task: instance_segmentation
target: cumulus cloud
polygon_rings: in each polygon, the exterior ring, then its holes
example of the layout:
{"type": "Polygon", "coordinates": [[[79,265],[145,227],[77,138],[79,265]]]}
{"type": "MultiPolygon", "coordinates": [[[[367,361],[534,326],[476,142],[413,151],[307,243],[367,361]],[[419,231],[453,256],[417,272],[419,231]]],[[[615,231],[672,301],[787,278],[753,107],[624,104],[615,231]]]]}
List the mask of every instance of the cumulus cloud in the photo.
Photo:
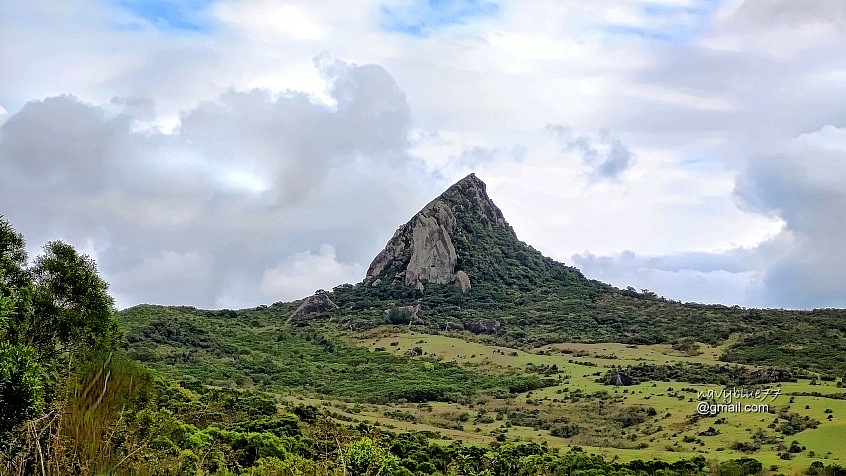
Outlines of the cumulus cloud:
{"type": "Polygon", "coordinates": [[[787,307],[846,307],[846,293],[843,288],[846,277],[846,250],[842,245],[842,237],[846,231],[846,225],[840,217],[846,216],[846,189],[842,188],[846,180],[846,129],[828,125],[817,131],[801,135],[779,148],[778,152],[756,156],[750,159],[738,179],[736,192],[745,205],[756,211],[780,217],[785,223],[785,239],[790,238],[793,243],[786,256],[768,268],[763,280],[764,299],[768,302],[787,307]]]}
{"type": "MultiPolygon", "coordinates": [[[[0,202],[8,219],[35,243],[59,237],[78,244],[95,240],[102,269],[124,305],[140,302],[184,303],[204,306],[250,304],[275,289],[283,293],[301,289],[291,285],[258,286],[265,266],[310,247],[316,240],[331,244],[318,255],[345,260],[377,253],[382,232],[404,219],[410,209],[378,203],[402,194],[415,206],[432,192],[420,181],[421,171],[406,151],[410,112],[402,92],[384,68],[372,65],[359,66],[336,62],[327,74],[335,107],[313,101],[303,93],[274,94],[264,90],[229,91],[184,113],[173,134],[136,127],[153,106],[146,99],[122,98],[103,106],[88,104],[71,95],[30,102],[0,127],[0,202]],[[366,220],[350,220],[361,212],[359,205],[383,212],[366,220]],[[234,289],[251,289],[243,295],[233,297],[234,289]],[[335,255],[334,241],[342,241],[335,255]]],[[[355,281],[358,268],[342,267],[343,272],[331,276],[355,281]]],[[[293,299],[301,296],[282,293],[274,299],[293,299]]],[[[315,279],[327,277],[316,267],[315,279]]]]}
{"type": "Polygon", "coordinates": [[[572,262],[587,275],[622,288],[632,286],[639,290],[649,290],[667,298],[689,302],[748,305],[751,299],[748,291],[753,284],[756,276],[754,268],[747,267],[750,250],[736,250],[725,254],[693,253],[684,253],[660,256],[639,256],[633,252],[627,251],[608,256],[597,256],[587,252],[573,256],[572,262]],[[739,254],[742,262],[734,261],[739,254]]]}
{"type": "Polygon", "coordinates": [[[685,301],[717,304],[773,307],[773,300],[764,294],[763,279],[771,265],[789,254],[794,243],[788,234],[780,233],[754,246],[736,247],[721,251],[686,251],[663,254],[639,254],[629,250],[607,255],[598,255],[588,252],[572,255],[572,262],[589,276],[611,283],[621,288],[632,286],[639,290],[648,289],[670,299],[685,301]]]}
{"type": "Polygon", "coordinates": [[[264,270],[259,286],[263,295],[268,298],[283,296],[290,299],[311,295],[316,289],[329,289],[341,283],[358,282],[362,277],[365,270],[363,266],[357,263],[345,263],[338,261],[335,250],[331,245],[322,244],[316,254],[309,251],[297,253],[274,267],[264,270]]]}
{"type": "Polygon", "coordinates": [[[35,245],[58,236],[93,250],[124,305],[142,301],[234,307],[269,298],[259,288],[263,271],[323,242],[333,246],[338,263],[367,263],[396,227],[456,178],[476,170],[523,240],[564,261],[583,249],[612,261],[583,261],[588,272],[609,273],[613,264],[630,270],[631,284],[682,299],[711,300],[703,290],[748,287],[766,306],[806,291],[795,282],[816,266],[833,273],[807,291],[824,303],[833,302],[836,263],[844,261],[807,207],[837,198],[817,176],[824,165],[837,177],[841,167],[834,159],[791,176],[799,157],[814,156],[825,146],[784,142],[813,130],[818,141],[827,123],[841,129],[846,92],[842,2],[835,1],[735,0],[724,2],[658,2],[654,0],[458,2],[445,11],[420,2],[364,0],[336,3],[214,0],[179,9],[174,21],[158,21],[146,12],[104,2],[94,9],[76,2],[9,2],[0,21],[0,63],[16,66],[0,70],[0,104],[9,111],[0,130],[0,207],[35,245]],[[166,288],[140,276],[201,263],[210,266],[197,283],[177,274],[166,288]],[[728,269],[722,250],[755,250],[754,276],[744,267],[728,269]],[[763,252],[768,238],[788,223],[778,240],[794,255],[763,252]],[[546,124],[568,124],[563,142],[557,142],[546,124]],[[631,249],[641,265],[628,267],[619,250],[631,249]],[[637,275],[652,276],[653,281],[638,285],[637,275]],[[682,255],[689,268],[671,267],[682,255]],[[704,272],[707,287],[692,280],[704,272]],[[333,56],[366,66],[335,62],[333,56]]]}

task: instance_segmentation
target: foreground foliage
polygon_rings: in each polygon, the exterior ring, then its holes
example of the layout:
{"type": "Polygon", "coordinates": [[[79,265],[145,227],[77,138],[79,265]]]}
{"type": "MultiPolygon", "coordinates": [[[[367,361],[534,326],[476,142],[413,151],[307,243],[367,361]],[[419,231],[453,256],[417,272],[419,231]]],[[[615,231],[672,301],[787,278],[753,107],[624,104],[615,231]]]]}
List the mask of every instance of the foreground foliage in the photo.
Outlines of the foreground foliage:
{"type": "Polygon", "coordinates": [[[364,424],[343,427],[331,421],[317,407],[278,405],[273,397],[263,393],[204,388],[198,393],[161,378],[116,353],[92,365],[71,385],[72,391],[61,401],[55,401],[45,416],[15,429],[13,443],[3,450],[3,474],[230,475],[423,475],[432,474],[465,475],[641,475],[758,474],[762,466],[752,459],[733,460],[714,467],[701,457],[669,463],[656,461],[611,462],[576,448],[563,453],[535,444],[497,444],[487,447],[465,445],[459,442],[446,445],[434,441],[429,433],[389,433],[364,424]]]}

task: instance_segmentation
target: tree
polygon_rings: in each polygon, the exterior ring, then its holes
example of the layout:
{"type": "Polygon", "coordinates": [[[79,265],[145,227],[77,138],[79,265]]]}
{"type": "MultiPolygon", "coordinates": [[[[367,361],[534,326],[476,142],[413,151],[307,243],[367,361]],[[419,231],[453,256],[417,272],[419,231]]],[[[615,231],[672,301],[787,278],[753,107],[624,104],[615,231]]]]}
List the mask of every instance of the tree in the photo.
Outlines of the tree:
{"type": "Polygon", "coordinates": [[[52,367],[61,359],[68,359],[68,365],[53,367],[73,371],[78,363],[86,362],[98,352],[114,348],[119,334],[113,317],[114,301],[107,293],[108,285],[98,276],[95,262],[86,255],[77,253],[71,245],[58,241],[49,242],[31,267],[27,267],[27,257],[23,236],[15,231],[4,218],[0,215],[0,343],[0,436],[38,413],[44,398],[58,381],[52,380],[47,384],[45,369],[52,367]]]}
{"type": "Polygon", "coordinates": [[[27,275],[25,268],[27,261],[27,254],[25,250],[25,241],[22,235],[16,232],[6,220],[0,214],[0,296],[8,297],[13,290],[21,288],[28,282],[27,275]]]}
{"type": "Polygon", "coordinates": [[[88,255],[78,254],[72,246],[60,241],[54,241],[45,245],[43,254],[38,257],[31,271],[36,291],[34,305],[33,324],[26,334],[27,344],[37,349],[42,360],[64,355],[79,357],[114,346],[118,335],[116,323],[113,318],[114,302],[107,292],[108,284],[98,276],[96,265],[88,255]]]}

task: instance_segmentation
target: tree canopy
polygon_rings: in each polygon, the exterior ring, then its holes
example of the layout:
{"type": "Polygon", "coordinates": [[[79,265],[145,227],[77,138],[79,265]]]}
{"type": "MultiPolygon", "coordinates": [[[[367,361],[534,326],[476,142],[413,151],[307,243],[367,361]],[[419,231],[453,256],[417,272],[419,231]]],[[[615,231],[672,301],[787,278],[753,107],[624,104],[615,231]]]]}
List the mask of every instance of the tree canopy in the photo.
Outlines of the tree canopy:
{"type": "Polygon", "coordinates": [[[87,255],[78,253],[72,246],[61,241],[53,241],[46,244],[42,253],[29,265],[24,238],[0,215],[0,414],[5,415],[0,424],[0,433],[10,430],[15,424],[33,416],[42,403],[47,385],[46,370],[61,362],[67,369],[101,351],[113,348],[117,342],[118,332],[114,316],[114,300],[109,296],[107,283],[99,277],[94,260],[87,255]]]}

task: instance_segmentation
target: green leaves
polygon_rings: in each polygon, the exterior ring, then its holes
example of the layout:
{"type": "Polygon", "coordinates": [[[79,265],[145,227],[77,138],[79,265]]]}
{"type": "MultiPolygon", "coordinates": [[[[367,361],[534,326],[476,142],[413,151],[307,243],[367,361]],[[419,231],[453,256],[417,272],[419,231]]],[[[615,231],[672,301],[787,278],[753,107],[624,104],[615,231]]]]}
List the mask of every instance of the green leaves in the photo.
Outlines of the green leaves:
{"type": "Polygon", "coordinates": [[[45,395],[53,395],[60,383],[81,369],[80,363],[88,363],[103,350],[114,348],[118,335],[116,323],[113,318],[114,302],[107,292],[108,286],[98,275],[94,261],[86,255],[78,253],[71,245],[59,241],[49,242],[32,267],[27,267],[27,257],[23,236],[15,231],[7,221],[0,216],[0,343],[0,434],[7,432],[19,424],[37,415],[45,395]],[[60,356],[70,358],[71,365],[57,365],[60,356]]]}
{"type": "Polygon", "coordinates": [[[31,271],[37,292],[35,302],[35,323],[27,338],[37,348],[44,358],[51,358],[65,352],[81,357],[91,352],[115,346],[118,334],[116,324],[113,319],[114,302],[107,292],[108,284],[98,276],[95,262],[88,256],[77,252],[73,247],[61,241],[54,241],[45,245],[43,254],[38,257],[31,271]]]}
{"type": "Polygon", "coordinates": [[[27,280],[26,274],[24,270],[27,260],[27,255],[25,249],[25,241],[22,235],[16,232],[6,220],[0,214],[0,296],[8,296],[7,292],[13,289],[18,288],[25,284],[27,280]]]}
{"type": "Polygon", "coordinates": [[[29,347],[17,345],[13,346],[6,343],[0,343],[0,437],[19,424],[36,415],[40,408],[44,394],[43,371],[35,359],[35,352],[29,347]]]}
{"type": "Polygon", "coordinates": [[[379,475],[388,475],[399,469],[399,459],[388,451],[380,446],[369,437],[363,437],[354,442],[347,448],[345,453],[344,464],[351,474],[372,476],[379,475]]]}

